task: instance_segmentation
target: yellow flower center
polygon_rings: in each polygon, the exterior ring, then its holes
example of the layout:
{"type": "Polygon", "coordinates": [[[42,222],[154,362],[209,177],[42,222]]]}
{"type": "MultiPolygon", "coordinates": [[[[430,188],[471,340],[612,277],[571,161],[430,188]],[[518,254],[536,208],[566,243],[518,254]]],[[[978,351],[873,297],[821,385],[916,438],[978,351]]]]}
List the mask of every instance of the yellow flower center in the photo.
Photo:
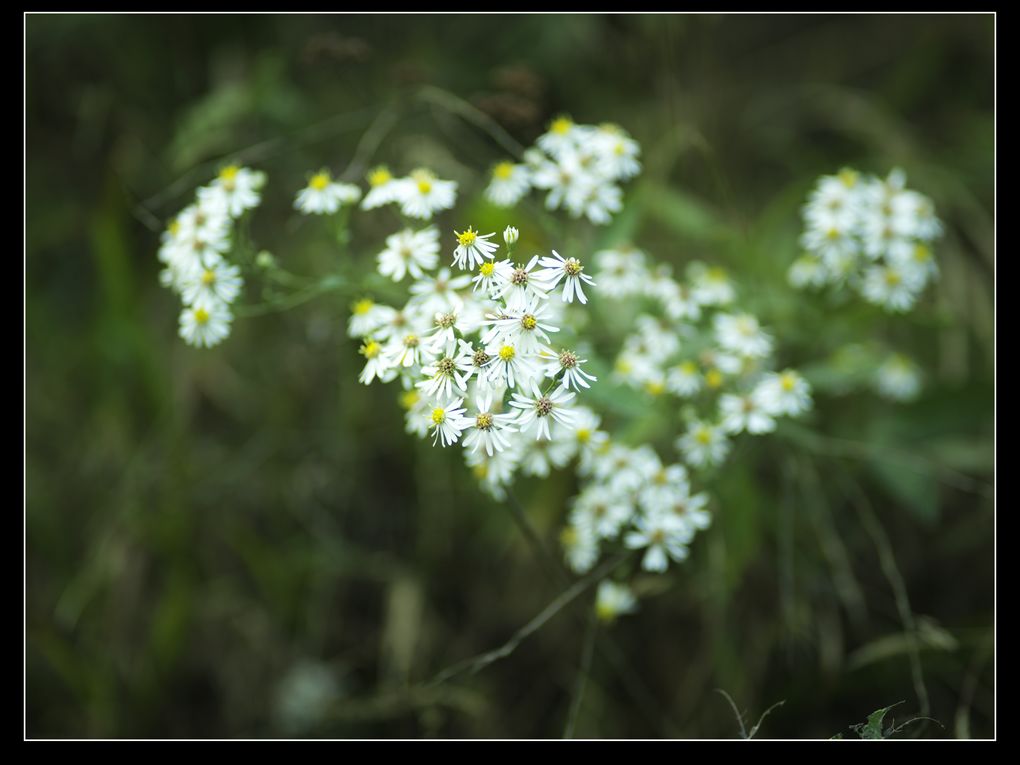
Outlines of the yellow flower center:
{"type": "Polygon", "coordinates": [[[370,340],[363,344],[360,351],[367,359],[375,358],[379,354],[381,347],[378,342],[370,340]]]}
{"type": "Polygon", "coordinates": [[[479,268],[479,271],[483,277],[490,277],[494,272],[494,262],[483,262],[479,268]]]}
{"type": "Polygon", "coordinates": [[[380,186],[392,180],[392,176],[388,169],[384,167],[378,167],[370,172],[368,176],[368,181],[371,186],[374,187],[380,186]]]}
{"type": "Polygon", "coordinates": [[[180,223],[178,220],[174,220],[169,224],[168,229],[169,234],[173,237],[175,237],[178,235],[180,228],[180,223]]]}
{"type": "Polygon", "coordinates": [[[838,239],[840,235],[839,230],[833,227],[826,230],[826,238],[831,241],[838,239]]]}
{"type": "Polygon", "coordinates": [[[432,411],[431,418],[433,423],[438,425],[444,422],[446,417],[444,408],[437,407],[432,411]]]}
{"type": "Polygon", "coordinates": [[[486,463],[480,463],[472,468],[474,476],[479,480],[483,480],[486,478],[488,471],[488,467],[486,463]]]}
{"type": "Polygon", "coordinates": [[[650,394],[654,396],[660,396],[664,391],[664,386],[662,382],[658,381],[648,381],[645,385],[645,390],[650,394]]]}
{"type": "Polygon", "coordinates": [[[537,320],[533,315],[527,314],[521,320],[522,327],[527,331],[534,330],[537,325],[537,320]]]}
{"type": "Polygon", "coordinates": [[[914,259],[918,262],[923,263],[928,261],[931,257],[931,251],[925,244],[919,244],[915,247],[914,254],[914,259]]]}
{"type": "Polygon", "coordinates": [[[330,184],[330,177],[328,173],[322,172],[312,176],[309,182],[309,188],[320,191],[324,190],[330,184]]]}
{"type": "Polygon", "coordinates": [[[718,369],[710,369],[705,376],[705,382],[708,387],[714,389],[720,387],[723,382],[723,375],[718,369]]]}
{"type": "Polygon", "coordinates": [[[697,365],[692,361],[689,360],[682,363],[680,367],[681,372],[687,375],[692,375],[696,374],[697,370],[697,365]]]}
{"type": "Polygon", "coordinates": [[[419,193],[423,194],[427,194],[432,190],[432,185],[430,181],[423,179],[417,181],[417,186],[419,193]]]}
{"type": "Polygon", "coordinates": [[[697,430],[695,434],[695,440],[702,445],[708,445],[712,439],[712,432],[707,428],[702,427],[697,430]]]}
{"type": "Polygon", "coordinates": [[[208,286],[215,282],[216,278],[215,274],[213,271],[206,269],[203,273],[201,278],[202,284],[208,286]]]}
{"type": "Polygon", "coordinates": [[[793,390],[796,384],[797,378],[791,373],[784,373],[781,377],[780,381],[782,389],[786,392],[789,392],[793,390]]]}
{"type": "Polygon", "coordinates": [[[504,362],[508,362],[512,360],[515,356],[515,350],[512,346],[504,345],[499,352],[499,356],[504,362]]]}
{"type": "Polygon", "coordinates": [[[374,306],[374,301],[368,298],[364,298],[356,302],[353,308],[354,313],[358,315],[366,315],[374,306]]]}
{"type": "Polygon", "coordinates": [[[569,118],[564,116],[556,119],[550,124],[550,131],[559,135],[564,135],[569,132],[573,125],[573,121],[569,118]]]}
{"type": "Polygon", "coordinates": [[[846,168],[839,172],[838,177],[845,187],[850,188],[857,184],[858,174],[856,171],[846,168]]]}
{"type": "Polygon", "coordinates": [[[578,543],[578,534],[575,528],[567,526],[563,529],[560,536],[561,543],[566,547],[572,547],[578,543]]]}
{"type": "Polygon", "coordinates": [[[219,179],[224,182],[231,182],[235,180],[240,168],[235,165],[230,165],[221,169],[219,173],[219,179]]]}
{"type": "Polygon", "coordinates": [[[473,231],[470,226],[465,232],[461,233],[454,232],[458,239],[459,244],[464,247],[472,245],[477,240],[477,232],[473,231]]]}
{"type": "Polygon", "coordinates": [[[578,442],[583,444],[588,442],[591,437],[591,430],[586,428],[579,428],[576,432],[576,437],[578,442]]]}
{"type": "Polygon", "coordinates": [[[197,324],[203,325],[209,321],[210,317],[209,312],[205,309],[200,307],[194,310],[194,318],[197,324]]]}
{"type": "Polygon", "coordinates": [[[501,162],[494,167],[493,176],[497,179],[502,180],[506,180],[510,178],[513,172],[514,166],[511,162],[501,162]]]}
{"type": "Polygon", "coordinates": [[[415,406],[420,399],[420,394],[415,390],[410,390],[402,393],[399,399],[399,402],[402,408],[409,410],[415,406]]]}
{"type": "Polygon", "coordinates": [[[885,280],[886,284],[890,287],[894,287],[900,284],[902,280],[900,274],[892,269],[886,271],[885,276],[885,280]]]}

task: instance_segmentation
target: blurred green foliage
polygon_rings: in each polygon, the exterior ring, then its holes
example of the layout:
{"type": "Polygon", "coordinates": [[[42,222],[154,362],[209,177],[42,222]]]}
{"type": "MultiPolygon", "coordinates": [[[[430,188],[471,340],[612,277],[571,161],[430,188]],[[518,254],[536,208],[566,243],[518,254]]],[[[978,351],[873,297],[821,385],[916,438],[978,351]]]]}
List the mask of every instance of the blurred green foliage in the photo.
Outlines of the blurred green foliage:
{"type": "MultiPolygon", "coordinates": [[[[802,367],[816,388],[816,411],[771,439],[744,441],[712,484],[718,520],[667,578],[638,579],[642,610],[599,633],[573,734],[583,737],[733,737],[736,722],[718,687],[750,711],[786,700],[765,719],[756,737],[828,737],[892,698],[909,699],[898,711],[935,717],[946,729],[917,723],[901,735],[994,736],[993,572],[993,19],[989,16],[28,16],[27,21],[27,433],[27,732],[30,737],[542,737],[562,735],[576,688],[590,591],[497,663],[434,687],[426,684],[440,669],[503,643],[566,587],[533,553],[507,508],[479,493],[457,456],[406,437],[392,387],[358,385],[359,356],[345,334],[349,295],[325,294],[292,311],[239,319],[227,344],[210,352],[188,348],[176,337],[177,303],[157,280],[159,231],[221,163],[233,157],[269,172],[269,187],[249,235],[297,273],[330,274],[340,257],[367,271],[391,220],[355,217],[350,250],[289,209],[306,172],[324,165],[357,181],[369,162],[385,161],[398,170],[429,163],[471,191],[505,149],[450,104],[462,98],[526,146],[562,111],[583,122],[617,121],[643,145],[644,174],[627,188],[626,210],[589,245],[633,241],[678,270],[695,258],[726,266],[779,342],[782,363],[802,367]],[[943,278],[911,317],[890,319],[864,307],[791,292],[784,273],[798,253],[799,206],[816,177],[846,165],[881,174],[901,165],[913,187],[932,197],[948,231],[937,250],[943,278]],[[838,389],[838,348],[857,342],[885,344],[916,357],[927,375],[924,396],[908,406],[838,389]]],[[[554,547],[573,480],[563,475],[518,487],[524,510],[548,547],[554,547]]],[[[648,413],[632,435],[667,446],[673,434],[655,429],[665,404],[603,391],[599,404],[648,413]]],[[[463,213],[484,230],[506,219],[481,205],[463,213]]],[[[545,220],[524,212],[513,221],[530,237],[545,220]]]]}

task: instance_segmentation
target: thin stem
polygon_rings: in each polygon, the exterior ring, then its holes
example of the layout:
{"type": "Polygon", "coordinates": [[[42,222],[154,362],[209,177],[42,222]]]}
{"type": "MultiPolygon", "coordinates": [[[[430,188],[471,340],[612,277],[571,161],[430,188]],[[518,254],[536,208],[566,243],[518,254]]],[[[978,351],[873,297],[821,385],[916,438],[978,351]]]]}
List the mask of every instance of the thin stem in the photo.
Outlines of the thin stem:
{"type": "Polygon", "coordinates": [[[589,609],[588,623],[586,629],[581,658],[574,690],[563,738],[568,739],[573,738],[582,702],[587,680],[590,673],[598,625],[596,612],[594,608],[589,609]]]}

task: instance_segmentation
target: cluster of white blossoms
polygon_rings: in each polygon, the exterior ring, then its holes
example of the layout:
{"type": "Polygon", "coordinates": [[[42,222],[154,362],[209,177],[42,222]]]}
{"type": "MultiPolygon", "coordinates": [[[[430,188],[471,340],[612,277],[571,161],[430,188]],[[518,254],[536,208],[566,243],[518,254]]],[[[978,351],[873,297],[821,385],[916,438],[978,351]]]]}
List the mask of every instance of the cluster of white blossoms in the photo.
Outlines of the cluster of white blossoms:
{"type": "Polygon", "coordinates": [[[165,267],[160,276],[161,283],[179,295],[184,305],[179,320],[179,334],[188,344],[199,347],[211,347],[223,341],[229,334],[233,317],[230,307],[241,291],[243,284],[239,268],[229,263],[226,257],[231,249],[234,223],[240,216],[260,203],[260,191],[265,182],[265,173],[230,164],[222,169],[211,184],[197,189],[195,201],[176,216],[163,234],[158,256],[165,267]]]}
{"type": "Polygon", "coordinates": [[[583,369],[587,359],[557,342],[563,327],[573,324],[568,313],[587,302],[586,292],[596,285],[577,257],[563,257],[555,251],[520,262],[514,258],[513,248],[520,234],[511,226],[502,233],[507,255],[498,259],[494,233],[482,234],[470,227],[456,234],[451,266],[440,266],[440,234],[432,226],[419,230],[409,228],[391,235],[377,258],[379,273],[398,282],[410,275],[408,302],[398,308],[364,299],[355,303],[348,327],[349,336],[360,338],[365,364],[359,379],[362,383],[400,381],[408,431],[443,447],[461,444],[466,461],[489,492],[500,498],[516,472],[542,476],[570,461],[585,445],[579,433],[595,416],[590,410],[575,404],[576,395],[597,380],[583,369]]]}
{"type": "Polygon", "coordinates": [[[386,166],[378,166],[370,171],[367,176],[369,190],[360,203],[362,209],[369,210],[390,204],[396,204],[404,216],[425,221],[431,220],[435,213],[450,209],[454,206],[457,196],[457,182],[449,180],[443,180],[437,177],[434,172],[426,168],[418,168],[412,171],[405,177],[395,177],[386,166]]]}
{"type": "Polygon", "coordinates": [[[595,254],[600,293],[640,307],[634,322],[635,331],[626,338],[615,365],[614,379],[654,396],[671,395],[689,403],[680,411],[686,425],[674,443],[680,460],[667,464],[650,445],[633,447],[613,442],[595,417],[578,437],[588,445],[578,468],[584,487],[574,503],[562,540],[569,566],[581,573],[595,565],[604,544],[620,541],[627,548],[643,550],[642,568],[660,573],[671,563],[685,560],[694,534],[710,525],[709,496],[692,488],[694,473],[722,463],[730,449],[730,439],[743,432],[757,435],[774,431],[778,417],[800,415],[812,404],[808,383],[794,370],[773,371],[773,341],[754,317],[735,308],[736,291],[724,271],[692,262],[684,284],[674,279],[666,268],[651,269],[645,253],[628,246],[595,254]]]}
{"type": "Polygon", "coordinates": [[[562,116],[552,121],[547,131],[537,139],[536,145],[524,151],[524,163],[505,161],[495,164],[485,195],[490,202],[501,207],[512,207],[533,189],[546,191],[545,207],[551,210],[564,209],[574,218],[585,216],[594,224],[606,224],[622,207],[622,190],[619,183],[640,173],[639,145],[619,126],[608,123],[597,126],[575,124],[569,117],[562,116]]]}
{"type": "Polygon", "coordinates": [[[931,245],[943,232],[930,198],[906,188],[904,171],[895,168],[885,179],[862,175],[851,169],[843,169],[837,175],[820,177],[803,210],[804,229],[800,241],[806,253],[792,264],[787,276],[794,287],[847,286],[870,302],[893,312],[910,311],[926,285],[939,274],[931,245]]]}

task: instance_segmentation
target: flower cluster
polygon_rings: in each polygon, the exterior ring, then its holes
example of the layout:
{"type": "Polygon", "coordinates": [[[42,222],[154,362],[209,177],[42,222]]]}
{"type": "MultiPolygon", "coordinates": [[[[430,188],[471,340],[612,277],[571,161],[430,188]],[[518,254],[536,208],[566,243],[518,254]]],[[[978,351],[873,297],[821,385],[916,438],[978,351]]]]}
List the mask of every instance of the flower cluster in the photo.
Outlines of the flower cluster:
{"type": "Polygon", "coordinates": [[[403,216],[426,221],[431,220],[435,213],[452,208],[457,200],[457,182],[440,179],[428,168],[417,168],[404,177],[395,177],[386,166],[378,166],[368,173],[369,190],[361,202],[361,209],[368,210],[391,204],[398,205],[403,216]]]}
{"type": "Polygon", "coordinates": [[[524,151],[524,163],[502,162],[494,166],[490,182],[485,192],[488,200],[499,207],[511,207],[533,189],[547,191],[545,205],[549,210],[564,209],[574,218],[585,216],[593,223],[606,224],[622,207],[622,190],[619,183],[640,173],[639,146],[620,126],[605,124],[597,126],[575,124],[569,117],[561,116],[553,121],[534,146],[524,151]]]}
{"type": "Polygon", "coordinates": [[[803,210],[804,228],[800,242],[806,252],[790,268],[788,278],[795,287],[847,286],[870,302],[893,312],[909,312],[928,283],[939,275],[931,244],[943,232],[931,199],[905,187],[905,174],[896,168],[884,179],[863,175],[846,168],[836,175],[820,177],[803,210]]]}
{"type": "Polygon", "coordinates": [[[456,234],[451,267],[439,265],[439,231],[433,227],[417,230],[409,228],[391,235],[377,258],[379,273],[399,283],[410,274],[409,298],[401,308],[380,304],[366,298],[355,304],[348,328],[350,336],[360,338],[365,364],[359,379],[364,382],[400,380],[408,431],[444,447],[461,443],[466,459],[487,490],[499,497],[517,469],[528,475],[547,475],[552,467],[563,467],[584,445],[578,431],[595,416],[591,411],[574,404],[577,394],[597,379],[585,371],[582,355],[553,341],[565,324],[572,324],[568,312],[587,302],[586,290],[596,286],[579,259],[553,253],[520,262],[512,256],[519,233],[509,226],[503,234],[507,255],[497,259],[498,243],[469,227],[456,234]]]}
{"type": "Polygon", "coordinates": [[[808,383],[795,370],[772,370],[773,340],[753,316],[734,307],[736,292],[725,271],[692,262],[684,284],[674,279],[667,269],[652,269],[644,252],[629,247],[595,253],[600,292],[638,306],[634,332],[627,336],[616,362],[614,379],[653,396],[671,395],[690,403],[681,411],[687,427],[674,442],[682,461],[666,464],[650,445],[632,447],[611,441],[609,433],[597,430],[597,418],[585,436],[590,452],[577,469],[584,482],[562,536],[567,562],[578,572],[588,571],[595,563],[604,544],[619,540],[627,548],[643,550],[642,568],[658,572],[686,558],[692,537],[711,523],[708,494],[692,490],[692,472],[719,465],[729,453],[731,438],[742,432],[762,434],[775,430],[777,417],[800,415],[812,405],[808,383]]]}
{"type": "Polygon", "coordinates": [[[195,202],[184,209],[174,218],[163,235],[158,257],[165,267],[160,276],[161,283],[179,295],[184,306],[179,319],[181,337],[190,345],[209,348],[219,343],[229,335],[233,316],[229,307],[241,292],[243,284],[239,268],[229,263],[226,257],[231,249],[234,222],[247,210],[254,208],[260,203],[260,190],[266,180],[263,173],[235,165],[223,168],[212,183],[197,190],[195,202]]]}

